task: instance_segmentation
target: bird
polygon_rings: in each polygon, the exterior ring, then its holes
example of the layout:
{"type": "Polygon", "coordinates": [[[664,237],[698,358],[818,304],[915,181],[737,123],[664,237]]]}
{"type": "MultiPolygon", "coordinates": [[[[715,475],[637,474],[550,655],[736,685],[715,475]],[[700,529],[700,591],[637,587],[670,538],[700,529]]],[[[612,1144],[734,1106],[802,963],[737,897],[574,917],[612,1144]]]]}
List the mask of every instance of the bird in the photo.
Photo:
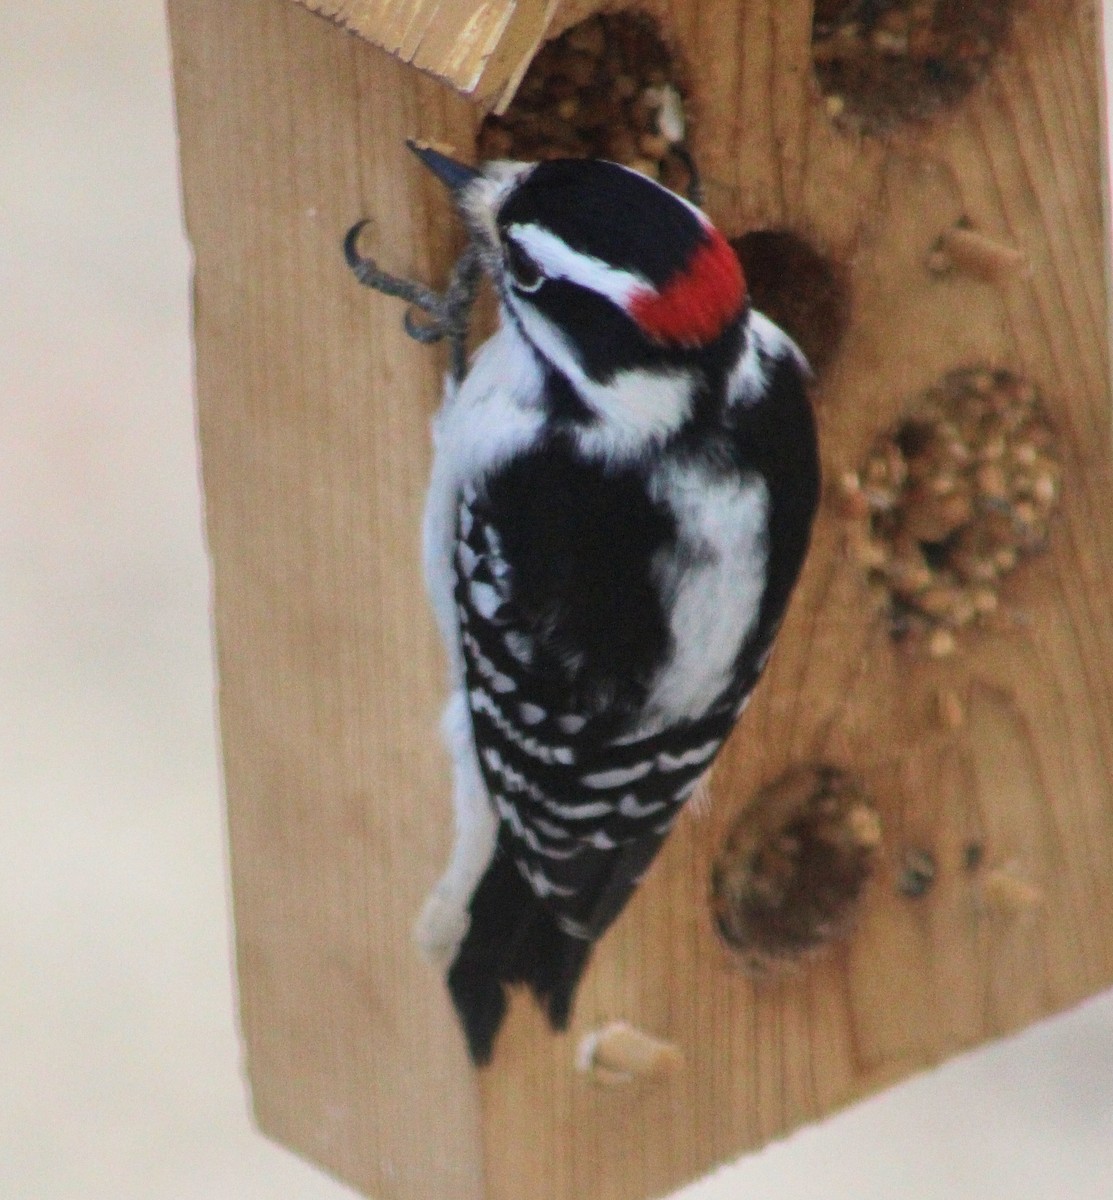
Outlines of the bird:
{"type": "Polygon", "coordinates": [[[347,261],[362,283],[408,300],[427,315],[423,324],[409,311],[405,327],[423,341],[450,338],[454,362],[433,427],[433,460],[423,527],[423,560],[429,596],[447,652],[450,679],[442,730],[453,762],[454,847],[417,923],[418,941],[441,967],[474,1064],[490,1063],[513,989],[527,987],[556,1031],[566,1029],[595,944],[621,913],[733,728],[762,673],[806,555],[821,484],[808,362],[790,337],[750,305],[742,266],[727,240],[698,207],[633,169],[604,160],[491,161],[472,167],[427,144],[409,143],[416,156],[447,186],[468,237],[445,294],[389,275],[356,247],[363,221],[344,239],[347,261]],[[498,328],[469,359],[465,350],[471,305],[483,274],[491,280],[498,303],[498,328]]]}

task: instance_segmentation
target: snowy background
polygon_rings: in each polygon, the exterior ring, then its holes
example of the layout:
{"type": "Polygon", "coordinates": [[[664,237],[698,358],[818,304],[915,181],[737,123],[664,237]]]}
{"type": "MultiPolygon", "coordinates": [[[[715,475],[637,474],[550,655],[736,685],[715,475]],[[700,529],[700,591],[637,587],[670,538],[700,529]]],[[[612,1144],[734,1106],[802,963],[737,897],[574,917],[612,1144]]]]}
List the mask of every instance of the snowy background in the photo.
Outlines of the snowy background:
{"type": "MultiPolygon", "coordinates": [[[[352,1200],[353,1194],[262,1138],[249,1123],[233,1016],[223,830],[214,734],[207,568],[202,544],[191,396],[187,250],[181,226],[167,44],[161,6],[132,0],[0,0],[0,835],[0,1197],[11,1200],[352,1200]]],[[[684,1200],[745,1196],[797,1200],[1060,1200],[1108,1200],[1113,1194],[1113,995],[1008,1042],[987,1048],[760,1153],[683,1193],[684,1200]]]]}

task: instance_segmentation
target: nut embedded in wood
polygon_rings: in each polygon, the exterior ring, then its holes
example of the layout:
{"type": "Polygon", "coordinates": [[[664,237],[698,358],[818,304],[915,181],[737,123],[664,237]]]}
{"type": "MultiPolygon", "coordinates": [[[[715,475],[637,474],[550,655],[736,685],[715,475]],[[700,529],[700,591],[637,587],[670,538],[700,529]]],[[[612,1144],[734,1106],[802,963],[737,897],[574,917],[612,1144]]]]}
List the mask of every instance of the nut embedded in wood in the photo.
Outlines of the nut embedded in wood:
{"type": "Polygon", "coordinates": [[[928,270],[937,275],[964,274],[984,282],[996,282],[1009,275],[1021,274],[1029,269],[1029,260],[1023,251],[972,228],[968,223],[960,222],[937,237],[929,251],[926,263],[928,270]]]}
{"type": "Polygon", "coordinates": [[[579,1044],[576,1057],[576,1067],[597,1082],[608,1085],[616,1085],[663,1077],[680,1069],[684,1062],[682,1053],[674,1044],[646,1033],[623,1021],[615,1021],[586,1035],[579,1044]]]}
{"type": "Polygon", "coordinates": [[[789,968],[849,931],[864,888],[873,871],[881,841],[881,820],[858,784],[843,772],[830,766],[807,766],[790,772],[759,792],[737,817],[712,868],[711,905],[717,929],[739,964],[755,976],[789,968]]]}
{"type": "Polygon", "coordinates": [[[985,870],[979,882],[979,897],[984,910],[1009,918],[1015,918],[1036,912],[1044,906],[1045,900],[1043,890],[1027,878],[1018,863],[1011,862],[998,867],[985,870]]]}

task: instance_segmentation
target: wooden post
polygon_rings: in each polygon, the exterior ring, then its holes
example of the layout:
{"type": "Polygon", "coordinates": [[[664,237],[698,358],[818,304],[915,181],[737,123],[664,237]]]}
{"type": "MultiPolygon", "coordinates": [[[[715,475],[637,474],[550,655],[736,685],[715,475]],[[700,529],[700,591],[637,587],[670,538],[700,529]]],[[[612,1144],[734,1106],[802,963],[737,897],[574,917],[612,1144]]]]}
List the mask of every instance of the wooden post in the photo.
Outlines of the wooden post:
{"type": "MultiPolygon", "coordinates": [[[[811,75],[809,0],[657,0],[647,5],[698,72],[696,154],[707,178],[710,213],[729,235],[764,226],[795,229],[848,268],[853,290],[850,330],[817,395],[827,479],[859,466],[875,433],[893,423],[908,398],[955,366],[984,361],[1022,373],[1040,388],[1059,433],[1065,486],[1049,549],[1008,585],[1014,624],[939,662],[909,661],[889,640],[833,499],[825,503],[808,566],[768,673],[713,779],[711,810],[680,823],[643,889],[598,949],[567,1036],[553,1037],[525,998],[515,1004],[490,1070],[471,1070],[439,977],[419,959],[409,930],[451,842],[447,766],[436,731],[445,673],[419,578],[419,521],[428,464],[427,429],[445,360],[404,337],[399,304],[357,287],[342,261],[341,236],[356,218],[371,217],[368,241],[388,270],[442,281],[458,236],[443,196],[403,151],[407,135],[471,147],[480,113],[467,98],[288,0],[169,0],[188,230],[193,245],[199,423],[214,590],[242,1025],[255,1110],[264,1131],[372,1196],[405,1200],[642,1200],[947,1056],[1069,1006],[1113,982],[1113,539],[1101,86],[1095,2],[1029,5],[989,80],[950,116],[881,139],[836,130],[811,75]],[[830,760],[861,779],[882,814],[881,864],[851,943],[790,978],[758,984],[729,967],[708,912],[709,867],[737,808],[785,769],[830,760]],[[604,1088],[575,1064],[584,1035],[622,1021],[668,1045],[670,1069],[604,1088]],[[932,246],[960,222],[1021,252],[1027,267],[987,279],[926,269],[932,246]],[[898,887],[910,851],[930,856],[935,885],[915,900],[898,887]]],[[[532,24],[504,52],[501,85],[534,35],[532,24]]],[[[591,8],[575,0],[557,10],[550,32],[591,8]]],[[[536,7],[537,37],[553,12],[536,7]]]]}

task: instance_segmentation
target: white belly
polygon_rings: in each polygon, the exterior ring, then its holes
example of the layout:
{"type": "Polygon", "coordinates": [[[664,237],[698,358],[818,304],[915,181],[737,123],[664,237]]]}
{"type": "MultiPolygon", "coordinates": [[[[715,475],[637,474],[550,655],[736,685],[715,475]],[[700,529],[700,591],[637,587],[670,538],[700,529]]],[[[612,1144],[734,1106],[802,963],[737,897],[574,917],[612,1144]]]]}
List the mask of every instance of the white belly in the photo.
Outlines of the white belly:
{"type": "Polygon", "coordinates": [[[658,494],[678,518],[678,552],[656,566],[670,621],[674,650],[654,682],[648,706],[652,724],[665,726],[677,720],[694,719],[704,714],[729,683],[736,657],[757,622],[764,586],[767,546],[768,490],[758,476],[743,480],[718,478],[698,467],[677,468],[663,475],[658,494]]]}

